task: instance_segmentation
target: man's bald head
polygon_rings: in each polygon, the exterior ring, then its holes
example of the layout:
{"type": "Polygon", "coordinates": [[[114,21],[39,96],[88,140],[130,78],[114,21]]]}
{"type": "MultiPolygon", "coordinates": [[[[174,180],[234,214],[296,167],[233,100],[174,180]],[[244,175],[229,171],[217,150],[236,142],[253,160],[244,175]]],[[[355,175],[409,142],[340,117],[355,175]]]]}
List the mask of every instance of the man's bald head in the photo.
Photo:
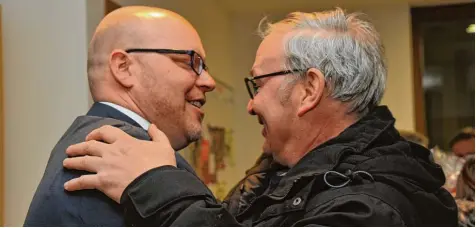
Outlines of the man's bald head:
{"type": "Polygon", "coordinates": [[[95,102],[111,102],[127,109],[137,114],[156,126],[167,135],[174,149],[179,150],[200,138],[204,112],[200,109],[205,102],[205,93],[212,91],[216,84],[208,72],[205,62],[205,52],[199,35],[189,22],[179,15],[173,12],[158,8],[134,6],[121,8],[107,15],[100,23],[90,43],[88,59],[88,76],[92,95],[95,102]],[[168,53],[158,52],[157,48],[168,53]]]}
{"type": "Polygon", "coordinates": [[[140,6],[121,7],[105,16],[98,26],[91,40],[88,51],[88,76],[91,92],[94,98],[96,98],[96,93],[107,74],[109,57],[115,49],[140,48],[169,48],[181,43],[173,43],[178,41],[182,42],[181,37],[198,36],[194,28],[185,18],[174,12],[160,8],[140,6]]]}

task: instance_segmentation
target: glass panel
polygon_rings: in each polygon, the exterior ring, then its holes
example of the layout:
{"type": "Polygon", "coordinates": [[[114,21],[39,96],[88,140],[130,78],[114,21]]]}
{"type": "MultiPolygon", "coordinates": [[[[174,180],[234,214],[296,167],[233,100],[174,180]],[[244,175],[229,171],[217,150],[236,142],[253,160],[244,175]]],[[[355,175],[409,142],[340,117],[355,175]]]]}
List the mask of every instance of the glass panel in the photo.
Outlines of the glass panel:
{"type": "Polygon", "coordinates": [[[474,126],[475,94],[475,83],[474,79],[475,75],[475,56],[474,52],[475,48],[474,32],[471,28],[474,24],[474,19],[470,20],[457,20],[453,21],[427,22],[422,24],[421,29],[423,37],[423,51],[424,66],[422,82],[424,93],[427,126],[427,130],[431,146],[437,145],[445,150],[449,150],[449,142],[460,129],[467,126],[474,126]]]}

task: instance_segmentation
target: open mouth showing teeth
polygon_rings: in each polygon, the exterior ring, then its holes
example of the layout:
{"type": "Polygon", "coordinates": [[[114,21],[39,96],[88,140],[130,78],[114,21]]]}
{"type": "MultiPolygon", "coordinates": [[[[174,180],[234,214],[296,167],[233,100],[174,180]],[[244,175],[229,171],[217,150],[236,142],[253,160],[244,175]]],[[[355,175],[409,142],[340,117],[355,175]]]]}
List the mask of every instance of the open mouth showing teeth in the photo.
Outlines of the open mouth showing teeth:
{"type": "Polygon", "coordinates": [[[198,108],[201,108],[202,107],[204,102],[202,101],[190,101],[188,102],[198,108]]]}

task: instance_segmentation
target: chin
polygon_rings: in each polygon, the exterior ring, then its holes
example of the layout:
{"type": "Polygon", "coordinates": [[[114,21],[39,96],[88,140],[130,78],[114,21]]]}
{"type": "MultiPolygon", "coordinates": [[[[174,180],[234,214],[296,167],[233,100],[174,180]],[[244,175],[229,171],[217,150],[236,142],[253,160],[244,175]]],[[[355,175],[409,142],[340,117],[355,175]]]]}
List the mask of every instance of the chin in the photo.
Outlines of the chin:
{"type": "Polygon", "coordinates": [[[192,129],[191,128],[188,132],[187,130],[187,141],[190,143],[194,142],[200,139],[202,135],[202,131],[201,126],[200,127],[192,129]]]}
{"type": "Polygon", "coordinates": [[[190,128],[185,132],[183,132],[181,136],[178,138],[176,138],[175,144],[172,145],[175,151],[181,150],[182,149],[188,146],[192,143],[200,139],[201,137],[201,128],[195,129],[190,129],[190,128]]]}
{"type": "Polygon", "coordinates": [[[264,141],[262,147],[262,149],[263,153],[267,155],[271,155],[272,153],[271,145],[270,144],[266,137],[265,136],[264,141]]]}
{"type": "Polygon", "coordinates": [[[268,155],[272,155],[272,153],[268,148],[263,146],[262,150],[263,152],[263,154],[268,155]]]}
{"type": "Polygon", "coordinates": [[[283,165],[287,166],[287,162],[285,162],[286,160],[283,156],[283,154],[281,154],[280,150],[272,149],[270,145],[265,141],[265,142],[263,145],[263,154],[267,155],[271,155],[272,156],[274,161],[282,165],[283,165]]]}
{"type": "Polygon", "coordinates": [[[284,166],[288,166],[287,162],[285,162],[285,159],[281,157],[277,154],[274,154],[273,152],[272,157],[273,155],[273,160],[278,163],[284,166]]]}

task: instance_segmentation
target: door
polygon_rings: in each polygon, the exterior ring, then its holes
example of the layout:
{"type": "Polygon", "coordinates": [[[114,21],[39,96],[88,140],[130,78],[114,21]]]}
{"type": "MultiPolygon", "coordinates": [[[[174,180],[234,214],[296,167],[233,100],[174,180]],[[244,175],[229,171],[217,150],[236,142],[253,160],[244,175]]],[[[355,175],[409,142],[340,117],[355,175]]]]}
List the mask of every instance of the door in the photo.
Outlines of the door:
{"type": "Polygon", "coordinates": [[[466,4],[417,8],[411,10],[412,17],[415,78],[414,82],[415,98],[416,130],[427,135],[430,141],[430,147],[437,146],[447,151],[449,150],[449,141],[459,130],[465,127],[474,127],[475,93],[474,79],[475,75],[475,48],[474,25],[475,7],[474,3],[466,4]]]}

